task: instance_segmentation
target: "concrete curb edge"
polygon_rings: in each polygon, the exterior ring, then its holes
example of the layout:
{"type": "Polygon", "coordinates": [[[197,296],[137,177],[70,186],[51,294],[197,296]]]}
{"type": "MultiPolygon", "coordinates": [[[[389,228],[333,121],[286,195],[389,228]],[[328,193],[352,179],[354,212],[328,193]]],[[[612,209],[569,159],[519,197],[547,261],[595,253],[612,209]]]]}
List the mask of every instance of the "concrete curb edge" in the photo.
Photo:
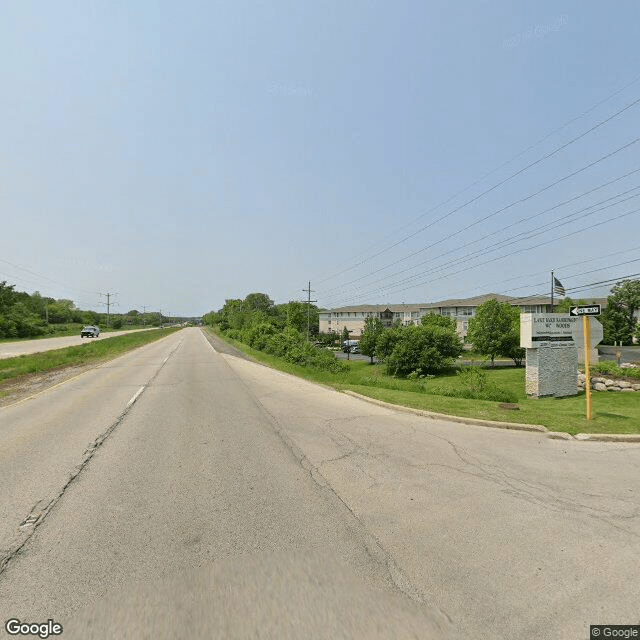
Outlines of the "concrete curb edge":
{"type": "Polygon", "coordinates": [[[437,419],[471,425],[500,428],[505,429],[548,433],[546,426],[538,425],[493,421],[480,419],[470,418],[446,414],[442,414],[389,403],[362,395],[350,390],[344,390],[343,393],[355,397],[380,406],[404,412],[411,413],[432,419],[437,419]]]}
{"type": "Polygon", "coordinates": [[[431,419],[436,419],[476,426],[544,433],[550,439],[592,442],[640,443],[640,434],[592,434],[580,433],[573,436],[564,432],[552,432],[542,425],[537,425],[503,422],[479,419],[437,413],[389,403],[366,396],[350,390],[344,390],[343,393],[376,405],[407,413],[411,413],[431,419]]]}

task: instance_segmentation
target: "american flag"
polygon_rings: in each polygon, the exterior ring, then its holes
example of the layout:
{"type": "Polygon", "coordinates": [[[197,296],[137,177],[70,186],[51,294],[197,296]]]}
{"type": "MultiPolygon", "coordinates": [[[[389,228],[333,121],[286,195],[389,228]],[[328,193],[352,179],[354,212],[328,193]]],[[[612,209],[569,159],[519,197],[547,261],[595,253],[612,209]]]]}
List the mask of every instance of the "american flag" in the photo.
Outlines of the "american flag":
{"type": "Polygon", "coordinates": [[[564,296],[567,294],[566,293],[565,289],[561,283],[558,279],[554,277],[554,292],[560,296],[564,296]]]}

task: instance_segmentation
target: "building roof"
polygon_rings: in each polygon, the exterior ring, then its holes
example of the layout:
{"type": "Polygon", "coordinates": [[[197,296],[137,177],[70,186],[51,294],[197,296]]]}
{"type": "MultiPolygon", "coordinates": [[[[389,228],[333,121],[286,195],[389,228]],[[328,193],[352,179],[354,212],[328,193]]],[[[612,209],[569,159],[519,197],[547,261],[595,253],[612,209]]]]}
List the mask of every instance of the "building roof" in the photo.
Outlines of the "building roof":
{"type": "MultiPolygon", "coordinates": [[[[468,298],[458,299],[449,299],[437,302],[404,304],[357,305],[338,307],[324,311],[324,313],[365,312],[380,312],[388,309],[393,313],[414,312],[427,309],[458,307],[475,307],[491,299],[495,299],[501,302],[508,302],[514,306],[529,305],[551,305],[551,296],[530,296],[516,297],[493,293],[489,293],[468,298]]],[[[607,298],[592,298],[586,297],[586,301],[595,303],[605,307],[607,303],[607,298]]],[[[558,304],[562,298],[554,298],[554,304],[558,304]]]]}

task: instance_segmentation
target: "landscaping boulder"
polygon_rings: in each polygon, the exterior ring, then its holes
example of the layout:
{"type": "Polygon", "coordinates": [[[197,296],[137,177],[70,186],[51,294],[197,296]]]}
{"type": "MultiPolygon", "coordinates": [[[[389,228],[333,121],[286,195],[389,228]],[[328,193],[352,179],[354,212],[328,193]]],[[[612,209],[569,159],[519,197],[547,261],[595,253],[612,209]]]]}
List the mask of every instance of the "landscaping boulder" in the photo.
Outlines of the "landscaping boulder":
{"type": "Polygon", "coordinates": [[[598,382],[593,385],[593,389],[597,391],[607,391],[607,386],[602,382],[598,382]]]}

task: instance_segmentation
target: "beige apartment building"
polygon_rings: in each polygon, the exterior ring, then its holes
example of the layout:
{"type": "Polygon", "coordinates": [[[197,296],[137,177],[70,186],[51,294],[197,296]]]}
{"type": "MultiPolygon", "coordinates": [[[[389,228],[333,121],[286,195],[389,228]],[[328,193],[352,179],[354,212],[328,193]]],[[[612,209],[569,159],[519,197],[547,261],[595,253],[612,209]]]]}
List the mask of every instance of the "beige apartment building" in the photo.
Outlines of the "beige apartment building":
{"type": "MultiPolygon", "coordinates": [[[[345,326],[349,331],[351,339],[358,339],[362,332],[366,318],[371,316],[380,318],[384,326],[389,326],[398,321],[404,324],[419,324],[421,317],[429,313],[452,317],[456,322],[458,334],[465,342],[468,328],[468,320],[475,315],[478,306],[490,299],[495,299],[501,302],[508,302],[513,306],[517,306],[523,313],[551,313],[551,296],[513,297],[491,293],[464,299],[452,299],[434,303],[414,304],[366,305],[347,306],[319,312],[319,330],[323,333],[342,333],[345,326]]],[[[593,301],[606,305],[606,299],[593,301]]]]}

